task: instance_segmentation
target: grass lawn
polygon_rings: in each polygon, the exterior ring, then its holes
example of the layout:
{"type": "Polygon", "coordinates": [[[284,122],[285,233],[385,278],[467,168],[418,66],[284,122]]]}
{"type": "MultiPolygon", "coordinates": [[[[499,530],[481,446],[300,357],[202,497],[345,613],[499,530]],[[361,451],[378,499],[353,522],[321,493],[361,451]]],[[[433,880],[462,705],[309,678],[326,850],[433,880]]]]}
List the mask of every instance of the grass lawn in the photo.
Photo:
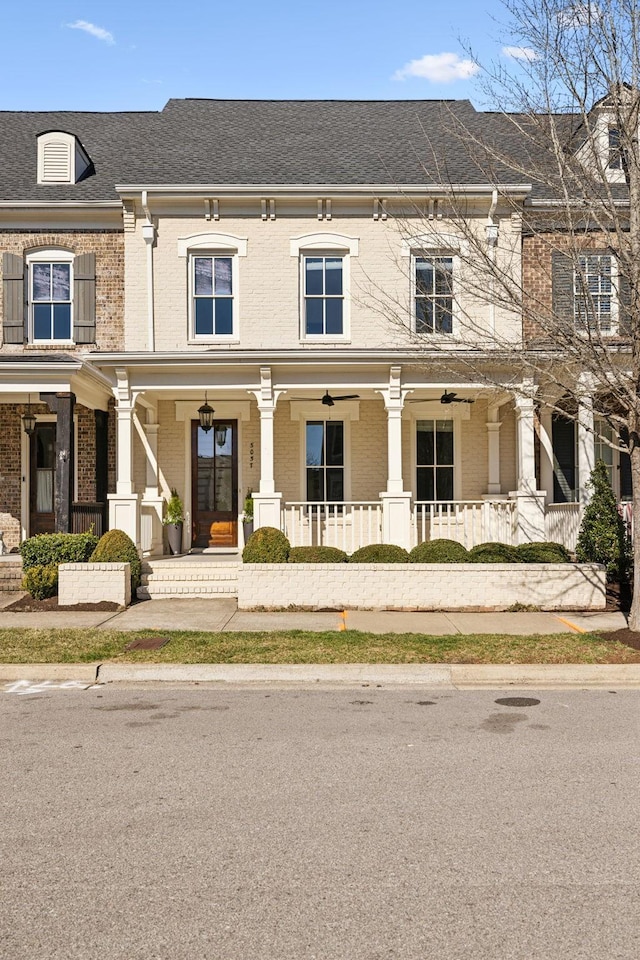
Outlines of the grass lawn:
{"type": "Polygon", "coordinates": [[[123,632],[93,629],[59,629],[0,629],[0,663],[114,662],[195,663],[535,663],[640,663],[640,652],[598,634],[561,634],[522,636],[500,635],[468,635],[430,636],[415,634],[392,634],[385,636],[355,631],[306,632],[302,631],[223,633],[168,631],[162,634],[171,641],[159,651],[125,651],[125,646],[136,638],[158,635],[158,631],[123,632]]]}

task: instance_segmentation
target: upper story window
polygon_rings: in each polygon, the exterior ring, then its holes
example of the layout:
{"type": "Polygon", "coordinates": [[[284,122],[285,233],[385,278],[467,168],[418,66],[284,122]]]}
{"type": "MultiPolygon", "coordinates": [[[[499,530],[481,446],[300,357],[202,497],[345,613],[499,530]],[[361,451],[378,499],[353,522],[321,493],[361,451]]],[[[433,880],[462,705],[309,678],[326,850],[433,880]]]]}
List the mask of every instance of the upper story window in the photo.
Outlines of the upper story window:
{"type": "Polygon", "coordinates": [[[415,332],[419,334],[431,334],[436,333],[451,334],[453,329],[453,258],[449,256],[435,256],[431,257],[415,256],[413,260],[414,302],[415,332]]]}
{"type": "Polygon", "coordinates": [[[359,242],[357,238],[328,233],[316,233],[292,239],[290,243],[290,255],[300,260],[300,334],[302,339],[315,340],[335,339],[346,340],[350,332],[350,279],[351,259],[359,254],[359,242]]]}
{"type": "Polygon", "coordinates": [[[590,254],[579,257],[574,272],[574,315],[576,326],[583,329],[590,328],[608,334],[612,333],[617,319],[617,306],[613,284],[613,277],[615,263],[610,255],[590,254]]]}
{"type": "Polygon", "coordinates": [[[342,336],[344,332],[344,306],[343,257],[333,256],[310,255],[303,258],[304,283],[304,332],[306,336],[342,336]]]}
{"type": "Polygon", "coordinates": [[[224,234],[208,233],[189,236],[178,240],[178,256],[186,258],[188,263],[189,337],[190,341],[236,341],[239,336],[239,258],[247,256],[247,239],[224,234]]]}
{"type": "Polygon", "coordinates": [[[38,135],[37,141],[37,182],[41,184],[74,184],[79,182],[92,172],[93,165],[91,160],[76,136],[62,131],[49,131],[38,135]]]}
{"type": "Polygon", "coordinates": [[[31,262],[29,273],[29,305],[31,320],[32,338],[33,342],[68,341],[72,341],[72,264],[68,258],[65,262],[55,261],[31,262]]]}
{"type": "Polygon", "coordinates": [[[609,127],[608,132],[608,161],[607,165],[609,170],[624,170],[624,159],[620,141],[620,136],[619,129],[615,127],[609,127]]]}
{"type": "Polygon", "coordinates": [[[229,336],[233,335],[234,325],[234,303],[233,258],[228,256],[192,256],[193,281],[193,330],[195,337],[229,336]]]}

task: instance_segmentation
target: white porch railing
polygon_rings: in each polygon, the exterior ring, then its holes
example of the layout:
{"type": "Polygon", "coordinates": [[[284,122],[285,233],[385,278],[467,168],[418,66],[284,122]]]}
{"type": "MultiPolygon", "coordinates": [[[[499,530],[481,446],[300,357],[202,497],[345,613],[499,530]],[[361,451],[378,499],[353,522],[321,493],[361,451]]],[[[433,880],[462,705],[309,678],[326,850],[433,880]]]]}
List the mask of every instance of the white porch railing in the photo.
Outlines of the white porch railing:
{"type": "Polygon", "coordinates": [[[289,502],[284,505],[284,531],[292,546],[322,545],[336,547],[350,554],[362,546],[382,542],[382,504],[377,501],[372,502],[350,502],[340,503],[318,502],[289,502]]]}
{"type": "Polygon", "coordinates": [[[517,515],[515,502],[506,500],[486,501],[414,502],[412,508],[412,544],[416,545],[425,541],[442,538],[458,541],[468,549],[480,543],[489,542],[500,542],[511,545],[517,543],[517,515]]]}
{"type": "Polygon", "coordinates": [[[547,504],[545,518],[545,537],[547,541],[561,542],[569,551],[575,551],[582,516],[581,505],[575,501],[565,503],[547,504]]]}

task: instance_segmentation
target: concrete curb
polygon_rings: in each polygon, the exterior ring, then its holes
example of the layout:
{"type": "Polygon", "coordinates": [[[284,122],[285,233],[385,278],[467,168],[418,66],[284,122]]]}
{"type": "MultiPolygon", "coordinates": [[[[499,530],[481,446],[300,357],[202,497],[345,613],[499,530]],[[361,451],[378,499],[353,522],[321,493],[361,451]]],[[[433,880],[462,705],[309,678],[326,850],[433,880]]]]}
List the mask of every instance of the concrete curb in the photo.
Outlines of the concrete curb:
{"type": "Polygon", "coordinates": [[[39,681],[46,680],[64,681],[69,680],[80,680],[92,683],[96,680],[99,664],[0,664],[0,681],[35,680],[39,681]]]}
{"type": "Polygon", "coordinates": [[[0,681],[54,681],[81,680],[89,684],[148,683],[214,683],[224,685],[288,684],[302,686],[343,685],[415,685],[456,689],[516,687],[524,688],[567,687],[593,688],[602,687],[640,687],[640,664],[579,665],[575,664],[523,665],[407,664],[327,664],[317,665],[295,664],[121,664],[107,663],[102,665],[86,664],[0,664],[0,681]]]}

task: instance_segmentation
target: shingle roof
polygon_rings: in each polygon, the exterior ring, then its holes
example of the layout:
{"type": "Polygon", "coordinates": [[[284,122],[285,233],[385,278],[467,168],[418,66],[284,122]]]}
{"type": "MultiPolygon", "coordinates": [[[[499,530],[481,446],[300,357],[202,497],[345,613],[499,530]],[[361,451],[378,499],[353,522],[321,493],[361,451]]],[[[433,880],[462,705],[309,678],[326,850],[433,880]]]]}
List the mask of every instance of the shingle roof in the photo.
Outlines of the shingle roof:
{"type": "MultiPolygon", "coordinates": [[[[456,124],[479,132],[491,130],[518,148],[507,122],[497,114],[477,113],[469,101],[280,101],[170,100],[161,112],[92,113],[84,112],[0,112],[0,200],[77,200],[117,199],[115,184],[260,184],[397,184],[446,182],[475,184],[487,182],[487,171],[475,163],[451,131],[456,124]],[[78,136],[95,165],[95,174],[75,185],[37,185],[36,180],[36,135],[55,128],[78,136]]],[[[502,182],[523,182],[522,174],[502,168],[493,174],[502,182]]]]}

